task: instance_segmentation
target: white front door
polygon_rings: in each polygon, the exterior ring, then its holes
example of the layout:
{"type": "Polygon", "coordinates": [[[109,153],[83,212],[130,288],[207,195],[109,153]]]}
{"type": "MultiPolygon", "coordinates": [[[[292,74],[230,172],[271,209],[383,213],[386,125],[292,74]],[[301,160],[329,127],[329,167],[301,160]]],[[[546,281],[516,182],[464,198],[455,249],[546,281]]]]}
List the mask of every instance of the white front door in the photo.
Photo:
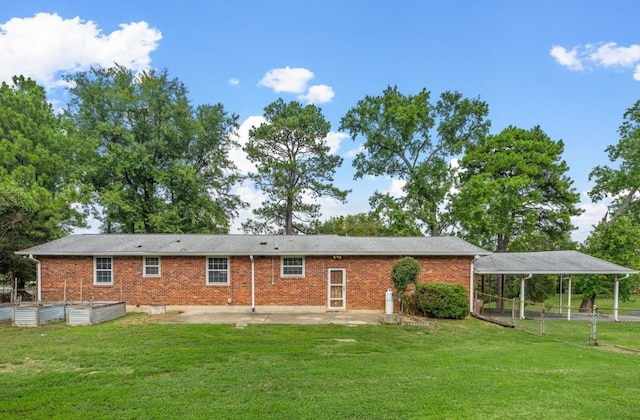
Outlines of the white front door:
{"type": "Polygon", "coordinates": [[[328,309],[333,310],[346,309],[346,269],[338,269],[330,268],[328,271],[328,309]]]}

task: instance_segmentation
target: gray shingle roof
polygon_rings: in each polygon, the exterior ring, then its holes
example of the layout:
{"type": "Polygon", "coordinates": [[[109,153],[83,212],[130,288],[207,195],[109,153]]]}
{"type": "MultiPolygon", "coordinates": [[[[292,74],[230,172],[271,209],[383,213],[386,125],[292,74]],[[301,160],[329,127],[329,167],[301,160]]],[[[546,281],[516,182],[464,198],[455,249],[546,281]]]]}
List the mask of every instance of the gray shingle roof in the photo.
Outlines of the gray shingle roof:
{"type": "Polygon", "coordinates": [[[618,265],[575,251],[549,251],[545,252],[511,253],[497,253],[481,257],[474,262],[474,271],[478,274],[602,274],[637,274],[638,271],[618,265]]]}
{"type": "Polygon", "coordinates": [[[80,234],[70,236],[17,252],[18,255],[70,255],[102,255],[106,256],[147,255],[223,255],[227,256],[242,255],[362,255],[463,256],[487,255],[491,253],[456,237],[349,237],[330,235],[294,235],[290,236],[250,235],[167,234],[80,234]]]}

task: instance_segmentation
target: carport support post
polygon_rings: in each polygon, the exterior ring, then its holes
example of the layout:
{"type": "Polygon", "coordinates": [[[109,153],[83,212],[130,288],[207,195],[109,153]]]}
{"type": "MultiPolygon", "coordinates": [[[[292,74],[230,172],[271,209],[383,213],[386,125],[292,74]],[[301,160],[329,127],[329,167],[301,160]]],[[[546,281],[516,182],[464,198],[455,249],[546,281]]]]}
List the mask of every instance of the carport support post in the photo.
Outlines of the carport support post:
{"type": "Polygon", "coordinates": [[[533,274],[528,274],[530,275],[524,276],[521,278],[520,289],[520,319],[525,319],[525,282],[526,280],[531,278],[533,274]]]}
{"type": "Polygon", "coordinates": [[[563,288],[563,276],[561,273],[559,280],[559,304],[558,309],[559,307],[559,313],[562,313],[563,299],[562,300],[563,288]]]}
{"type": "Polygon", "coordinates": [[[520,287],[520,319],[525,319],[525,312],[524,314],[525,306],[525,281],[524,277],[521,278],[520,287]]]}

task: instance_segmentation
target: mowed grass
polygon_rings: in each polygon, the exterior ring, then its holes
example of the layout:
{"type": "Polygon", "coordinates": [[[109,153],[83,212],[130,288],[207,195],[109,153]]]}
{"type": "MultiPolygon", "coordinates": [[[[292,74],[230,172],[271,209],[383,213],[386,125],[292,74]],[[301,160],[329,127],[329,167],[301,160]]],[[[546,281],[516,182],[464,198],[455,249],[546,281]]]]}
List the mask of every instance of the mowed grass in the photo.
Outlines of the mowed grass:
{"type": "Polygon", "coordinates": [[[250,325],[241,330],[229,325],[186,325],[150,323],[150,316],[132,314],[118,320],[89,327],[68,327],[63,324],[22,329],[0,324],[0,418],[73,418],[162,419],[167,418],[286,419],[501,418],[638,418],[640,411],[640,356],[557,341],[469,319],[458,321],[432,321],[429,327],[310,325],[250,325]]]}
{"type": "MultiPolygon", "coordinates": [[[[632,294],[627,300],[620,299],[618,303],[618,307],[620,311],[628,312],[633,311],[640,311],[640,295],[636,294],[632,294]]],[[[562,293],[562,300],[558,294],[545,300],[545,305],[552,310],[556,310],[556,312],[561,303],[565,312],[568,305],[568,293],[562,293]]],[[[598,295],[595,302],[597,307],[603,310],[610,310],[614,308],[614,300],[612,295],[598,295]]],[[[583,294],[572,294],[571,299],[571,306],[575,311],[579,308],[583,298],[583,294]]]]}

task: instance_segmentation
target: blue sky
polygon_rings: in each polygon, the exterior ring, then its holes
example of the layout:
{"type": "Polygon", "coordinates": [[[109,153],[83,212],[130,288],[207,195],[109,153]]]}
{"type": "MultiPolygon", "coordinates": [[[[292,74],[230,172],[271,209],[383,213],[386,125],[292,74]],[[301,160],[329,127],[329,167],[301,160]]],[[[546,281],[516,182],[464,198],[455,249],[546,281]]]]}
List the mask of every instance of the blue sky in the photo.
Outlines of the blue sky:
{"type": "MultiPolygon", "coordinates": [[[[227,110],[241,116],[240,142],[252,124],[258,124],[264,107],[279,97],[318,104],[333,127],[330,141],[335,152],[346,159],[335,181],[340,187],[353,189],[346,206],[322,199],[324,217],[367,211],[367,199],[374,190],[398,192],[401,183],[384,178],[353,181],[352,157],[359,145],[337,131],[340,118],[365,95],[379,95],[389,85],[397,85],[404,94],[415,94],[425,87],[435,97],[446,90],[456,90],[468,97],[479,97],[489,104],[492,134],[512,125],[527,129],[539,125],[554,141],[562,138],[573,184],[581,194],[584,214],[573,221],[579,228],[573,238],[583,241],[593,224],[605,214],[605,205],[592,203],[585,193],[592,187],[587,175],[595,166],[609,163],[604,148],[618,141],[617,133],[624,111],[640,99],[640,35],[636,29],[640,8],[635,1],[542,1],[530,2],[508,1],[388,1],[366,0],[309,2],[295,1],[112,1],[106,2],[50,0],[6,3],[0,9],[0,80],[9,80],[12,74],[27,74],[48,88],[51,100],[62,105],[65,99],[59,84],[61,74],[116,62],[134,68],[164,68],[187,85],[193,104],[222,102],[227,110]]],[[[245,184],[237,190],[250,202],[260,202],[260,194],[245,184]]],[[[242,170],[251,170],[239,151],[234,156],[242,170]]]]}

